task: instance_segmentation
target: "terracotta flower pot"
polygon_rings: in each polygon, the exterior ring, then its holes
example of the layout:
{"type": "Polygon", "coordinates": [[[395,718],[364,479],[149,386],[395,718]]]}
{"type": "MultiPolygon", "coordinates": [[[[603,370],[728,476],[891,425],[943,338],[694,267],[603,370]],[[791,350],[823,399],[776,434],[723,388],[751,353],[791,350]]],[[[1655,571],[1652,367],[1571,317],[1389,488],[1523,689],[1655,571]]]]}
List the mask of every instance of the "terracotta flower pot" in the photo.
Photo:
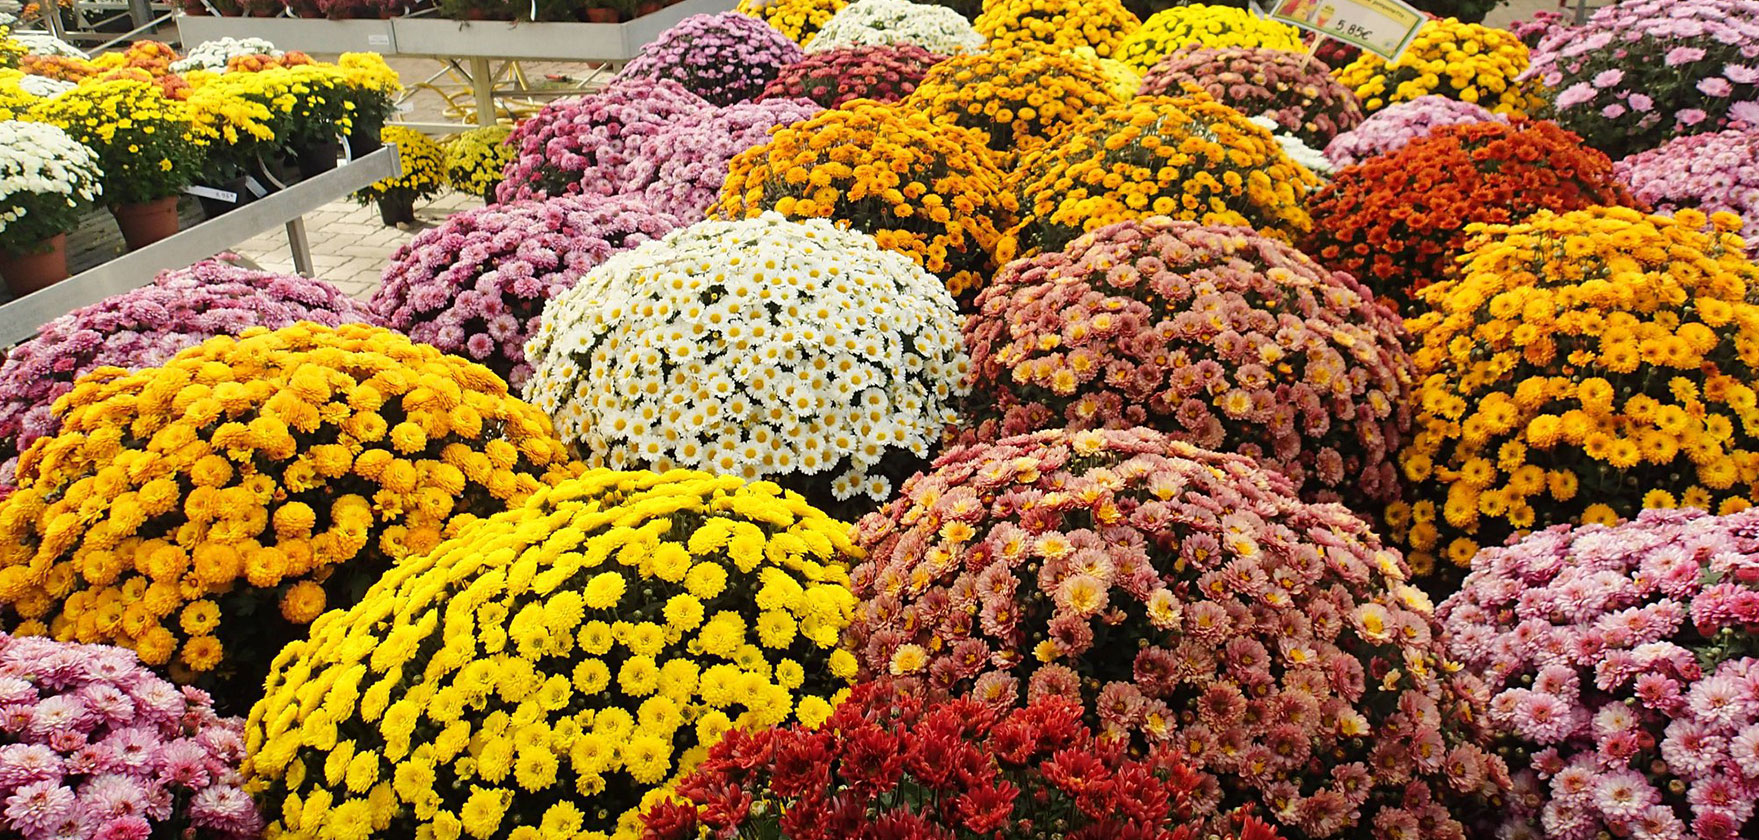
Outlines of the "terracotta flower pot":
{"type": "Polygon", "coordinates": [[[635,10],[635,16],[640,17],[657,12],[664,8],[664,4],[650,1],[638,4],[635,10]]]}
{"type": "Polygon", "coordinates": [[[8,289],[17,298],[50,286],[68,277],[65,234],[58,234],[47,241],[47,249],[41,252],[21,254],[0,250],[0,275],[8,289]]]}
{"type": "Polygon", "coordinates": [[[376,199],[383,223],[388,226],[394,226],[399,223],[413,223],[415,219],[414,212],[414,196],[386,196],[376,199]]]}
{"type": "Polygon", "coordinates": [[[586,9],[586,18],[588,22],[603,23],[617,23],[619,18],[618,10],[611,8],[594,7],[586,9]]]}
{"type": "Polygon", "coordinates": [[[177,233],[179,229],[177,196],[169,196],[144,203],[118,205],[110,208],[117,221],[129,250],[138,250],[177,233]]]}

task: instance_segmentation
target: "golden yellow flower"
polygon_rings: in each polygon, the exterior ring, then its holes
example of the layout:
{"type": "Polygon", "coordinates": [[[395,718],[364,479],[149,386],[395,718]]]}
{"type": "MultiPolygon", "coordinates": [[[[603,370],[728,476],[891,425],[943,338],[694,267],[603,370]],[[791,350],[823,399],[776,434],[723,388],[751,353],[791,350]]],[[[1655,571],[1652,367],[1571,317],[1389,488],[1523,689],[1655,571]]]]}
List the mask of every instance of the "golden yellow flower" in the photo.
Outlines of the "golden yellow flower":
{"type": "Polygon", "coordinates": [[[523,506],[484,518],[427,554],[393,566],[354,606],[328,613],[281,653],[247,725],[247,784],[263,803],[273,837],[318,839],[369,788],[383,818],[361,824],[362,838],[440,835],[487,837],[527,828],[630,840],[638,836],[635,811],[669,781],[700,763],[713,742],[731,728],[822,721],[852,672],[836,642],[855,611],[844,564],[853,550],[847,527],[772,485],[682,471],[659,475],[595,470],[534,493],[523,506]],[[747,643],[746,612],[759,617],[755,632],[779,638],[781,624],[825,626],[830,632],[792,639],[785,652],[747,643]],[[684,550],[691,571],[669,579],[658,574],[660,557],[684,550]],[[704,622],[697,588],[712,582],[719,612],[704,622]]]}
{"type": "Polygon", "coordinates": [[[1560,215],[1545,211],[1513,226],[1472,226],[1475,241],[1458,276],[1421,292],[1431,311],[1409,320],[1420,378],[1415,434],[1400,456],[1415,496],[1444,506],[1435,534],[1388,513],[1388,528],[1418,556],[1434,562],[1436,546],[1444,546],[1450,564],[1438,564],[1439,587],[1448,588],[1471,558],[1466,545],[1498,545],[1510,536],[1554,524],[1612,522],[1650,507],[1744,505],[1759,495],[1759,421],[1750,383],[1759,378],[1758,358],[1740,351],[1759,340],[1759,308],[1746,298],[1759,281],[1759,268],[1719,238],[1739,222],[1685,210],[1668,219],[1622,208],[1597,208],[1560,215]],[[1550,324],[1544,331],[1519,329],[1542,317],[1550,324]]]}
{"type": "Polygon", "coordinates": [[[432,546],[446,533],[479,516],[495,512],[575,470],[543,417],[467,363],[383,329],[355,325],[335,329],[303,324],[272,332],[256,329],[191,348],[164,365],[130,374],[111,368],[82,379],[58,405],[63,427],[20,456],[18,491],[0,505],[0,608],[20,618],[43,618],[55,637],[135,648],[152,665],[172,661],[177,653],[199,684],[217,690],[221,707],[249,702],[284,634],[316,618],[328,604],[323,581],[337,594],[363,586],[393,562],[432,546]],[[493,421],[491,439],[436,425],[437,435],[406,436],[404,452],[368,447],[344,430],[362,428],[360,418],[384,419],[369,409],[341,409],[292,443],[283,418],[318,395],[365,390],[392,398],[410,420],[445,414],[423,400],[463,400],[493,421]],[[443,454],[496,449],[502,444],[515,453],[500,483],[439,481],[443,454]]]}

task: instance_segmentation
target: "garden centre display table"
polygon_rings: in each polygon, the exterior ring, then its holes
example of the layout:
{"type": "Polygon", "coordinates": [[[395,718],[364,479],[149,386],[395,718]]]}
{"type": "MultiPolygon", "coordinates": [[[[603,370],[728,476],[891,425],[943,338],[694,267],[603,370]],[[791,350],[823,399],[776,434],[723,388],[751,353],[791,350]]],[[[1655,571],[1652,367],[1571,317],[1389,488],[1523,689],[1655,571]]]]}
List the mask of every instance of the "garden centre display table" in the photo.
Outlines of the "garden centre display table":
{"type": "MultiPolygon", "coordinates": [[[[474,91],[476,123],[486,125],[496,122],[495,83],[508,66],[522,60],[580,61],[598,64],[608,71],[619,67],[659,34],[690,15],[732,11],[736,0],[686,0],[624,23],[533,22],[452,20],[421,15],[380,20],[338,20],[180,15],[176,18],[181,42],[186,46],[225,37],[267,39],[281,49],[327,54],[349,51],[368,51],[390,56],[429,58],[451,64],[469,79],[474,91]]],[[[529,95],[535,91],[514,89],[514,94],[529,95]]],[[[418,125],[422,128],[457,127],[418,125]]]]}
{"type": "Polygon", "coordinates": [[[401,167],[396,146],[390,145],[192,227],[156,243],[124,255],[44,289],[0,305],[0,348],[28,338],[43,324],[73,310],[149,283],[160,271],[187,266],[279,225],[285,225],[297,272],[311,277],[312,263],[302,215],[382,179],[400,177],[401,167]]]}

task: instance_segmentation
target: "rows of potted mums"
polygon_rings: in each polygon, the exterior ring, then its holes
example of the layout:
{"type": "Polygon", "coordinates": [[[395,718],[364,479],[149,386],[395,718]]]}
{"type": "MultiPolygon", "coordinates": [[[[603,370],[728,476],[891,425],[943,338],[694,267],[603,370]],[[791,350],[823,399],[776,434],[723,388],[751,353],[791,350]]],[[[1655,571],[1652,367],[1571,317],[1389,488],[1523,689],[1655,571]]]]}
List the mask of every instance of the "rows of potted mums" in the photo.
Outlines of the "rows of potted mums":
{"type": "Polygon", "coordinates": [[[37,39],[24,48],[1,33],[0,42],[15,48],[0,50],[0,132],[8,139],[0,183],[0,272],[14,294],[23,294],[66,277],[65,236],[94,203],[110,207],[130,249],[141,248],[178,230],[178,200],[192,184],[235,196],[234,200],[203,199],[210,215],[336,166],[343,141],[355,155],[379,146],[379,130],[399,89],[397,77],[377,54],[344,54],[336,64],[317,62],[297,52],[284,53],[259,40],[230,40],[200,45],[184,57],[158,42],[144,41],[90,60],[37,39]]]}
{"type": "Polygon", "coordinates": [[[1759,303],[1742,217],[1759,217],[1759,0],[1623,0],[1580,27],[1511,32],[1437,19],[1397,64],[1363,56],[1324,68],[1285,29],[1232,8],[1186,5],[1140,20],[1113,0],[989,0],[975,20],[899,0],[777,0],[675,26],[603,92],[552,105],[505,135],[471,138],[468,188],[495,196],[402,247],[365,304],[322,282],[207,262],[49,323],[0,370],[0,692],[0,828],[24,837],[120,837],[537,838],[1241,838],[1739,838],[1759,824],[1759,303]]]}

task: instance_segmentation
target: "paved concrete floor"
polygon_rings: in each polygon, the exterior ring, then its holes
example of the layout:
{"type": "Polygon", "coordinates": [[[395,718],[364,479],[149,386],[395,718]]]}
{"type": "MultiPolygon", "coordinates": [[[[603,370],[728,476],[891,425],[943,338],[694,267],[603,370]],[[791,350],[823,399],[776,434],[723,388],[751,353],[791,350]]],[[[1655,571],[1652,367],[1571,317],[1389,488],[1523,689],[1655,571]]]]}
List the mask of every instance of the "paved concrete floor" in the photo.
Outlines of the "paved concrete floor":
{"type": "MultiPolygon", "coordinates": [[[[418,231],[436,225],[449,214],[482,205],[478,197],[449,192],[417,208],[418,223],[408,229],[388,228],[381,223],[376,208],[345,200],[323,207],[306,218],[316,275],[361,298],[369,297],[379,284],[382,271],[396,248],[414,237],[418,231]]],[[[278,229],[239,244],[234,250],[264,267],[280,271],[292,271],[292,262],[284,233],[278,229]]],[[[455,115],[448,114],[446,98],[425,89],[412,97],[405,119],[421,122],[456,121],[455,115]]],[[[1531,16],[1537,10],[1558,8],[1558,0],[1508,0],[1488,17],[1487,24],[1502,25],[1531,16]]],[[[422,81],[442,67],[436,62],[417,59],[395,59],[391,62],[409,86],[422,81]]],[[[579,77],[590,72],[589,66],[558,63],[527,65],[528,80],[548,74],[579,77]]]]}

